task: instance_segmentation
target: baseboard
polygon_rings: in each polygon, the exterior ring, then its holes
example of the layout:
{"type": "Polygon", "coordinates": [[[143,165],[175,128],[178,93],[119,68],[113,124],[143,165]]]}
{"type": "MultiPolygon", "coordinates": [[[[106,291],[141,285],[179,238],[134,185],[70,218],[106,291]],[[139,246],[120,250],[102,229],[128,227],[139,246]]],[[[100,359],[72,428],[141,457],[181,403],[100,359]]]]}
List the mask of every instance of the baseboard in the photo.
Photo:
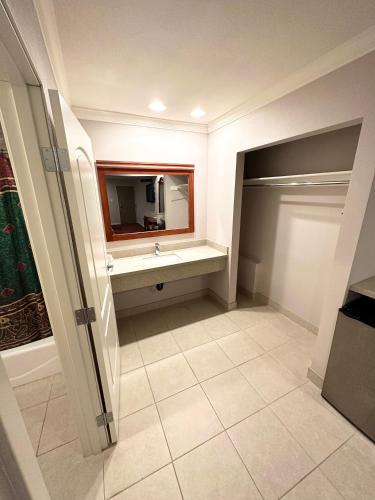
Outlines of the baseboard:
{"type": "Polygon", "coordinates": [[[235,301],[231,303],[226,302],[224,299],[211,289],[208,289],[208,295],[214,299],[217,303],[227,311],[230,311],[237,308],[237,301],[235,301]]]}
{"type": "Polygon", "coordinates": [[[315,385],[320,389],[322,389],[323,385],[324,379],[319,375],[310,367],[311,368],[308,368],[307,378],[315,385]]]}
{"type": "Polygon", "coordinates": [[[237,288],[237,292],[242,295],[252,300],[256,299],[255,298],[255,294],[249,290],[241,286],[238,286],[237,288]]]}
{"type": "Polygon", "coordinates": [[[296,323],[300,325],[317,336],[319,328],[307,321],[303,318],[297,315],[271,299],[257,292],[254,296],[257,300],[268,304],[275,309],[283,314],[290,319],[296,323]]]}
{"type": "Polygon", "coordinates": [[[209,289],[203,289],[197,291],[186,294],[180,295],[149,303],[138,306],[133,307],[124,309],[117,309],[115,312],[118,319],[131,316],[145,312],[166,307],[183,302],[200,298],[209,295],[209,289]]]}

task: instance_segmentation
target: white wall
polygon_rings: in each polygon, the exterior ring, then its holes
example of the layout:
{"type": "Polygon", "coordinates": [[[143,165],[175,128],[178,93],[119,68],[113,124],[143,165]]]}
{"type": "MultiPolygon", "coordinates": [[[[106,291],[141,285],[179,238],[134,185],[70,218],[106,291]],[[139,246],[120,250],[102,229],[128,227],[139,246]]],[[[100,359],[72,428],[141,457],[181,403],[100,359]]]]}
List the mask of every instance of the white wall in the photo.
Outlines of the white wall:
{"type": "Polygon", "coordinates": [[[188,227],[189,202],[188,201],[188,189],[182,188],[173,191],[173,188],[187,183],[187,177],[180,175],[168,175],[164,177],[165,183],[165,213],[166,229],[184,228],[188,227]]]}
{"type": "Polygon", "coordinates": [[[121,220],[120,219],[120,215],[118,197],[116,188],[117,182],[113,179],[106,179],[106,185],[108,200],[110,216],[111,224],[120,224],[121,220]]]}
{"type": "Polygon", "coordinates": [[[323,302],[332,266],[340,228],[347,187],[334,187],[261,189],[257,188],[248,188],[244,190],[242,204],[240,243],[240,255],[256,262],[253,291],[251,288],[252,283],[251,274],[246,281],[246,275],[254,271],[250,265],[246,271],[245,266],[239,267],[239,279],[242,287],[250,287],[250,291],[257,292],[267,297],[312,325],[319,328],[323,302]]]}
{"type": "MultiPolygon", "coordinates": [[[[375,170],[375,52],[364,57],[232,123],[217,130],[209,135],[209,147],[207,231],[207,237],[230,247],[230,258],[227,272],[224,278],[214,277],[209,283],[217,293],[230,302],[235,301],[239,237],[239,223],[241,210],[243,155],[236,156],[239,152],[300,136],[335,128],[340,124],[352,123],[363,119],[363,123],[353,170],[353,177],[349,188],[336,251],[323,308],[318,340],[312,368],[319,376],[324,377],[338,309],[344,301],[375,170]]],[[[365,266],[370,270],[372,264],[368,262],[365,266]]]]}
{"type": "Polygon", "coordinates": [[[371,276],[375,276],[375,180],[374,180],[371,191],[369,202],[366,211],[361,231],[357,249],[349,280],[349,284],[353,284],[358,282],[371,276]]]}
{"type": "MultiPolygon", "coordinates": [[[[206,199],[207,177],[207,134],[154,128],[143,126],[135,126],[118,124],[87,120],[80,120],[83,126],[91,138],[96,160],[100,160],[169,163],[195,164],[194,180],[195,188],[195,233],[159,237],[146,240],[155,241],[159,240],[166,241],[179,239],[206,238],[206,199]]],[[[108,248],[139,245],[140,240],[128,240],[108,243],[108,248]]]]}

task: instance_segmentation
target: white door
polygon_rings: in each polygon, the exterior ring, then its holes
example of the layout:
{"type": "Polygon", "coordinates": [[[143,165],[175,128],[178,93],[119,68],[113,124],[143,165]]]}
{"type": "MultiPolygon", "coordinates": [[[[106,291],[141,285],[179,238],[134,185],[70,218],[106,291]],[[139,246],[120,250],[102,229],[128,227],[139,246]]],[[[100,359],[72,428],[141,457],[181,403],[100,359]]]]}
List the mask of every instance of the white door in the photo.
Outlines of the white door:
{"type": "Polygon", "coordinates": [[[92,340],[93,361],[97,375],[97,380],[102,400],[103,410],[109,417],[107,427],[109,442],[117,441],[118,431],[120,353],[110,277],[108,273],[106,246],[96,172],[90,139],[69,107],[56,90],[50,90],[49,94],[56,136],[57,146],[63,154],[67,149],[69,157],[69,170],[63,173],[68,210],[73,232],[73,244],[78,262],[82,292],[82,301],[85,307],[94,308],[96,319],[87,326],[92,340]]]}

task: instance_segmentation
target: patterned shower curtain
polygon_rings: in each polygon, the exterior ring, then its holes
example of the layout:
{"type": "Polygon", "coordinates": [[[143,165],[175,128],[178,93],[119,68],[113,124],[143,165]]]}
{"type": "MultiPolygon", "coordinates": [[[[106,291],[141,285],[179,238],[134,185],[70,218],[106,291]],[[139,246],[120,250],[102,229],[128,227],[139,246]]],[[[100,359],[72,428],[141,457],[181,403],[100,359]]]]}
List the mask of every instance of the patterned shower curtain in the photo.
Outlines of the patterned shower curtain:
{"type": "Polygon", "coordinates": [[[0,350],[8,349],[52,335],[50,324],[28,236],[24,218],[10,161],[6,154],[0,153],[0,160],[0,350]]]}

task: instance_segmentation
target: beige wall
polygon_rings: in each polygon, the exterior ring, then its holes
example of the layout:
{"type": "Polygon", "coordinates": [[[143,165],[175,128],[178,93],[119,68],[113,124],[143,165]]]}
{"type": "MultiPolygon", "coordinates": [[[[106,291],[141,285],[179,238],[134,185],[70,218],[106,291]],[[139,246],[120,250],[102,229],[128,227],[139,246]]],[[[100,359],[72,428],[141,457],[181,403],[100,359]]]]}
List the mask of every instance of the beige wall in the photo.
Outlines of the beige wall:
{"type": "MultiPolygon", "coordinates": [[[[241,211],[243,158],[237,153],[254,148],[339,127],[345,124],[363,121],[353,172],[353,178],[349,188],[341,227],[322,312],[318,341],[312,368],[319,376],[324,377],[338,309],[344,301],[364,217],[375,172],[375,92],[375,52],[364,57],[232,123],[217,130],[209,135],[208,168],[207,237],[230,247],[230,260],[225,278],[214,277],[210,282],[215,291],[228,301],[233,301],[236,294],[240,215],[241,211]]],[[[370,274],[373,263],[367,262],[362,264],[370,274]]]]}

